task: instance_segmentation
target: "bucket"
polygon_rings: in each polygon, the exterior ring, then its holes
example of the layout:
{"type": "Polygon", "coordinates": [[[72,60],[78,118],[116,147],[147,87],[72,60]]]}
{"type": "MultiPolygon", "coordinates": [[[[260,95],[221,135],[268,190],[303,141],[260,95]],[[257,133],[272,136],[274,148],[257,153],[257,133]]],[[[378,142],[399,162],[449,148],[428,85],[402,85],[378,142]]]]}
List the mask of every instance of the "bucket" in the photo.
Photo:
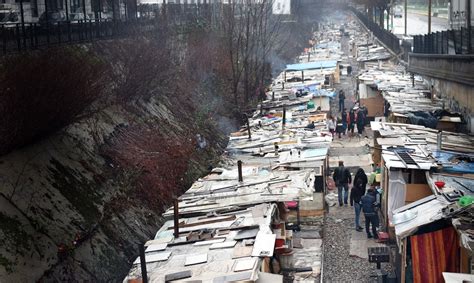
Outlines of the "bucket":
{"type": "Polygon", "coordinates": [[[285,243],[285,239],[279,239],[277,238],[275,242],[275,247],[277,248],[282,247],[285,243]]]}
{"type": "Polygon", "coordinates": [[[279,256],[281,269],[282,268],[289,269],[294,267],[294,255],[293,257],[294,252],[292,251],[290,251],[290,252],[282,254],[279,256]]]}

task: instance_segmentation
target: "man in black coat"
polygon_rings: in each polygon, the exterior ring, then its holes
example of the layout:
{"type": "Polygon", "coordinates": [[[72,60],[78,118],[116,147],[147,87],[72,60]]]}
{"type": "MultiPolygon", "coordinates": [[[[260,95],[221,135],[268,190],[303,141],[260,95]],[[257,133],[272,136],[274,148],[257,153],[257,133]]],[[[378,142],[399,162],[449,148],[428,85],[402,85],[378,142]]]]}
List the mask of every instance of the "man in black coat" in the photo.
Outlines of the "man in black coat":
{"type": "Polygon", "coordinates": [[[351,206],[354,206],[355,212],[355,229],[360,232],[364,229],[360,225],[360,218],[361,206],[360,202],[363,195],[364,196],[366,192],[366,187],[368,180],[367,176],[365,172],[362,168],[359,168],[354,178],[353,186],[351,190],[350,198],[350,202],[351,206]]]}
{"type": "Polygon", "coordinates": [[[379,222],[378,213],[376,209],[379,205],[377,202],[377,193],[374,187],[370,187],[366,195],[361,198],[361,202],[362,210],[364,214],[365,218],[365,226],[368,239],[373,237],[377,239],[378,237],[377,233],[377,229],[379,222]],[[369,230],[370,224],[372,224],[372,235],[369,230]]]}
{"type": "Polygon", "coordinates": [[[348,199],[348,193],[349,185],[352,181],[351,175],[348,169],[344,167],[343,161],[339,161],[339,167],[336,168],[333,175],[333,179],[338,189],[338,197],[339,205],[342,206],[343,204],[343,200],[344,198],[344,204],[347,205],[348,199]],[[343,193],[344,193],[344,197],[343,198],[343,193]]]}

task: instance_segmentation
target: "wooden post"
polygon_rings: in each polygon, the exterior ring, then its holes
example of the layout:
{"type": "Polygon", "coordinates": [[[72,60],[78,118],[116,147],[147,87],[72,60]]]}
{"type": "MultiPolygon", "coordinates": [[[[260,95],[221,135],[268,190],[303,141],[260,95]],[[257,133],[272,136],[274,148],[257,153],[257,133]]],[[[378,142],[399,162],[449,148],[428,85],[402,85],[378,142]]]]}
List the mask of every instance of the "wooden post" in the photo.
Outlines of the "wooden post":
{"type": "Polygon", "coordinates": [[[178,199],[174,199],[174,215],[173,213],[174,221],[174,237],[177,238],[179,237],[179,208],[178,199]]]}
{"type": "Polygon", "coordinates": [[[240,160],[239,159],[237,163],[238,167],[238,180],[239,182],[243,182],[242,166],[242,161],[240,160]]]}
{"type": "Polygon", "coordinates": [[[247,127],[248,135],[248,139],[251,140],[251,131],[249,123],[249,120],[247,115],[245,115],[247,127]]]}
{"type": "Polygon", "coordinates": [[[283,107],[283,111],[282,124],[282,129],[284,130],[286,122],[286,107],[283,107]]]}
{"type": "Polygon", "coordinates": [[[140,266],[141,264],[142,282],[144,283],[148,283],[148,278],[147,274],[146,261],[144,247],[141,243],[139,246],[140,266]]]}

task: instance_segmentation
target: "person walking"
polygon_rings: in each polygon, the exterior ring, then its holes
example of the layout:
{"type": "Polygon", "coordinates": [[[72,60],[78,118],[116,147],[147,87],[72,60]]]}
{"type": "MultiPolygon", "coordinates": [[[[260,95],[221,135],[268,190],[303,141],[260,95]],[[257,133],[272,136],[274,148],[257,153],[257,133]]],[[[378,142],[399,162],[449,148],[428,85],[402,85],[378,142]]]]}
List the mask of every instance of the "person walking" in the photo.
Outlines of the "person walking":
{"type": "Polygon", "coordinates": [[[336,127],[336,123],[335,119],[331,116],[329,116],[329,120],[327,121],[327,125],[328,129],[334,139],[334,137],[336,127]]]}
{"type": "Polygon", "coordinates": [[[364,229],[360,225],[360,218],[361,206],[360,202],[363,195],[364,196],[366,192],[366,186],[368,181],[367,176],[365,172],[362,168],[359,168],[356,173],[354,179],[353,184],[350,195],[350,206],[354,206],[355,212],[355,229],[360,232],[364,229]]]}
{"type": "Polygon", "coordinates": [[[366,194],[361,198],[361,202],[362,210],[364,214],[365,218],[365,227],[368,238],[373,238],[378,239],[377,230],[379,223],[378,213],[376,209],[379,205],[377,202],[377,193],[374,187],[372,185],[366,194]],[[372,235],[369,229],[372,224],[372,235]]]}
{"type": "Polygon", "coordinates": [[[345,94],[343,90],[340,90],[339,93],[339,112],[342,112],[344,108],[345,94]]]}
{"type": "Polygon", "coordinates": [[[356,114],[354,110],[355,109],[351,109],[348,116],[349,116],[348,121],[349,119],[348,124],[349,124],[348,133],[350,132],[350,136],[351,138],[354,134],[354,130],[356,122],[356,114]]]}
{"type": "Polygon", "coordinates": [[[333,179],[338,189],[338,197],[339,205],[342,206],[344,201],[345,206],[348,202],[348,194],[349,184],[352,182],[352,178],[350,173],[348,169],[344,167],[344,165],[343,161],[339,161],[339,165],[335,170],[333,174],[333,179]]]}

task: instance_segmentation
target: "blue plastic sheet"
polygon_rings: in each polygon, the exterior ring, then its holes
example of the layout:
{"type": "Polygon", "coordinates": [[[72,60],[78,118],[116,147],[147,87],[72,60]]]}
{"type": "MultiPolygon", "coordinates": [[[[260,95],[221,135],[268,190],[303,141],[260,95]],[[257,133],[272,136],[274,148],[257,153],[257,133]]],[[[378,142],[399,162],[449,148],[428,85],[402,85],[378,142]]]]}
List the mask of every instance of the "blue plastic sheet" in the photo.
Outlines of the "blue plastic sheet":
{"type": "Polygon", "coordinates": [[[474,155],[472,154],[461,153],[446,151],[442,151],[435,150],[433,153],[433,157],[437,159],[441,163],[444,165],[442,171],[452,173],[474,173],[474,155]]]}
{"type": "Polygon", "coordinates": [[[337,64],[337,61],[333,60],[330,60],[326,61],[319,61],[303,63],[295,64],[290,64],[286,66],[286,71],[300,71],[316,69],[333,68],[335,68],[337,64]]]}

